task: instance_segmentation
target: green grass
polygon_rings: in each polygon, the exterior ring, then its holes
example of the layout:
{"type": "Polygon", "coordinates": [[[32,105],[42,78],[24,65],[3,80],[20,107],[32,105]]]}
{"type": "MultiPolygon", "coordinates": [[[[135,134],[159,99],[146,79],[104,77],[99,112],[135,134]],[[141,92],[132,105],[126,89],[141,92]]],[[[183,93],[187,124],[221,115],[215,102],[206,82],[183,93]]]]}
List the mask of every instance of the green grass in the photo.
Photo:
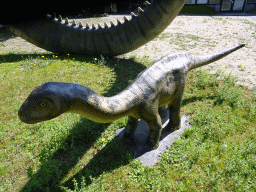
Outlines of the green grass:
{"type": "MultiPolygon", "coordinates": [[[[234,86],[236,79],[230,75],[226,76],[220,71],[214,75],[210,75],[204,70],[193,71],[189,74],[182,105],[182,115],[189,113],[191,125],[169,150],[163,154],[159,163],[151,168],[143,167],[139,160],[135,160],[128,154],[122,154],[114,132],[127,124],[127,117],[118,120],[110,124],[101,124],[90,121],[76,114],[65,114],[50,121],[32,125],[23,124],[18,118],[17,113],[22,103],[35,86],[47,81],[53,81],[77,83],[88,87],[96,92],[105,96],[115,95],[125,88],[141,71],[151,64],[141,59],[127,59],[77,56],[71,55],[56,55],[49,53],[30,53],[11,52],[0,55],[0,128],[1,132],[0,163],[0,191],[133,191],[255,191],[256,181],[256,96],[250,91],[244,88],[234,86]]],[[[186,35],[186,38],[199,39],[195,36],[186,35]]]]}
{"type": "Polygon", "coordinates": [[[174,33],[162,33],[153,40],[164,40],[168,42],[168,40],[171,45],[176,45],[176,49],[178,50],[187,51],[197,46],[199,42],[204,42],[203,44],[208,46],[209,47],[215,47],[217,43],[216,41],[212,41],[211,39],[197,36],[192,34],[174,33]]]}

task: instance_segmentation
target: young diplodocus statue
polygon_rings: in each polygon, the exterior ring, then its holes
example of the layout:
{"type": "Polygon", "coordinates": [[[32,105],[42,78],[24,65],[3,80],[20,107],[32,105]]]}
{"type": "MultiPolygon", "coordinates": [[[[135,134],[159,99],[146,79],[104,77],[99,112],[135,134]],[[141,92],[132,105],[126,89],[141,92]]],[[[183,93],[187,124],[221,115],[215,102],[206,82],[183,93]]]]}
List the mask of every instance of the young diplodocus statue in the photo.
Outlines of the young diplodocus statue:
{"type": "Polygon", "coordinates": [[[159,109],[163,106],[167,105],[170,111],[169,122],[166,128],[172,131],[180,128],[180,110],[182,97],[188,72],[192,69],[211,63],[218,60],[244,46],[243,44],[236,46],[217,53],[205,56],[195,56],[185,52],[170,54],[157,61],[138,75],[134,81],[125,89],[117,95],[110,97],[104,97],[99,95],[88,88],[81,85],[69,83],[57,82],[47,82],[40,85],[33,90],[22,105],[18,113],[19,117],[23,122],[31,124],[52,119],[64,113],[69,112],[78,113],[91,120],[102,123],[108,123],[116,120],[124,116],[129,116],[128,123],[124,133],[124,139],[133,139],[139,118],[145,120],[148,124],[150,128],[150,133],[146,142],[146,146],[151,149],[156,149],[159,145],[159,140],[162,130],[161,118],[159,114],[159,109]]]}

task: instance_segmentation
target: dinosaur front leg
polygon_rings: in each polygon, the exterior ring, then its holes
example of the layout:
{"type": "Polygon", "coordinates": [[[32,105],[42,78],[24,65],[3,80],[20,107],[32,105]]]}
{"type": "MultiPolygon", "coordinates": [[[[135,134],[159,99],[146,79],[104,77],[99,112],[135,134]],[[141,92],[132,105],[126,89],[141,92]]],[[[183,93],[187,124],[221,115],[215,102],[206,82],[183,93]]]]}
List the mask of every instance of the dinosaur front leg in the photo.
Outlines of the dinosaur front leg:
{"type": "Polygon", "coordinates": [[[132,140],[134,139],[134,135],[138,124],[138,119],[137,119],[133,117],[129,116],[128,122],[126,127],[124,131],[123,139],[126,140],[132,140]]]}
{"type": "Polygon", "coordinates": [[[159,139],[162,132],[162,125],[161,118],[159,114],[158,114],[153,118],[147,119],[146,122],[148,123],[150,130],[150,132],[146,142],[145,147],[152,149],[155,149],[159,147],[159,139]]]}

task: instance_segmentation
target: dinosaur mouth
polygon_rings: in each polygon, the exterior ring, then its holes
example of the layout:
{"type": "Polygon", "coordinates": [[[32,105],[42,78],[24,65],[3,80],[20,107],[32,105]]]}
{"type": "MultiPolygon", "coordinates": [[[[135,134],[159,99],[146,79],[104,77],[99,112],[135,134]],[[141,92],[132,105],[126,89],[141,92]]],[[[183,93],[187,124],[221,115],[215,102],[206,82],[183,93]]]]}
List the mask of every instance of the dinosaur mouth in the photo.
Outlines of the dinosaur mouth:
{"type": "Polygon", "coordinates": [[[44,121],[50,120],[58,116],[59,115],[51,116],[46,116],[38,117],[34,117],[30,114],[33,114],[33,112],[25,113],[20,110],[18,113],[19,119],[23,122],[27,124],[33,124],[38,123],[44,121]]]}
{"type": "Polygon", "coordinates": [[[28,124],[33,124],[41,122],[40,120],[31,118],[30,115],[25,113],[21,110],[19,110],[18,115],[20,120],[25,123],[28,124]]]}
{"type": "Polygon", "coordinates": [[[53,116],[52,116],[46,113],[33,111],[34,110],[29,110],[22,106],[18,112],[19,119],[23,122],[27,124],[33,124],[48,120],[49,120],[56,117],[57,116],[59,115],[53,116]]]}

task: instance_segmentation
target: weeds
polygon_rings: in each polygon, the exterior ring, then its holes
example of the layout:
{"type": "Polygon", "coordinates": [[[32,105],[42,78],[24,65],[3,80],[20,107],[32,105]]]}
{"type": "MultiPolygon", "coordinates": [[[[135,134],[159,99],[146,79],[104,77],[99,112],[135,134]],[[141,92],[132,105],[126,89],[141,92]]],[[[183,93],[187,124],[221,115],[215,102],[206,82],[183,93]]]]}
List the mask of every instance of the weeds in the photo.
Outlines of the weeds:
{"type": "Polygon", "coordinates": [[[94,63],[101,67],[105,67],[106,62],[104,57],[101,55],[99,59],[98,58],[94,58],[94,63]]]}
{"type": "Polygon", "coordinates": [[[237,80],[237,78],[232,77],[230,72],[226,79],[223,81],[223,85],[224,84],[220,90],[219,86],[217,89],[216,87],[213,89],[215,94],[216,94],[216,104],[219,104],[223,102],[224,101],[229,102],[227,103],[231,106],[233,106],[236,104],[241,104],[241,99],[242,91],[237,88],[235,88],[233,87],[235,83],[237,80]]]}

